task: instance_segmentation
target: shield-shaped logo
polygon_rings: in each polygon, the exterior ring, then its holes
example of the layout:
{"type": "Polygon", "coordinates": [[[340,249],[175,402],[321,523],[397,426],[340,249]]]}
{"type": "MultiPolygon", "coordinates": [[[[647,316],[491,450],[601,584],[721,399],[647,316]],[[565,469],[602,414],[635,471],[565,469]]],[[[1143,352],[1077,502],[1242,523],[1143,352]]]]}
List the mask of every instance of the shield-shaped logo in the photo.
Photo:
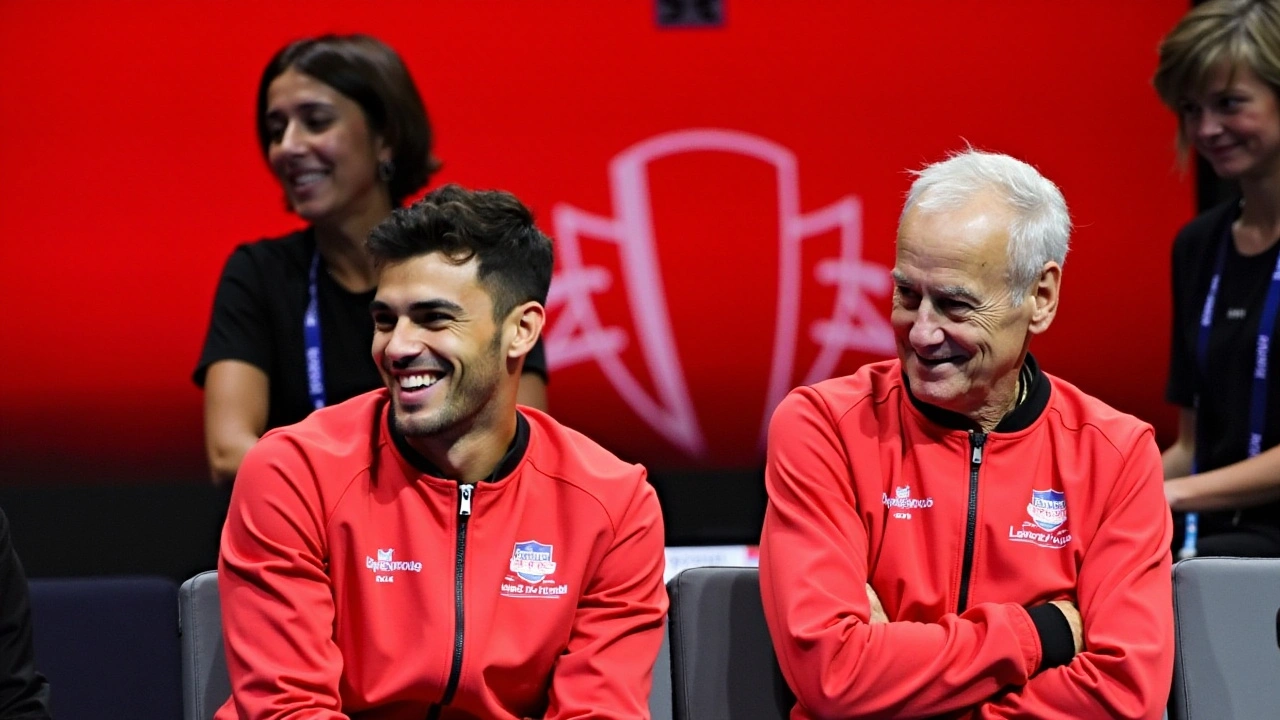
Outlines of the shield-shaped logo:
{"type": "Polygon", "coordinates": [[[553,545],[545,544],[532,540],[515,543],[512,557],[509,566],[510,571],[529,583],[539,583],[548,575],[554,573],[557,564],[553,561],[553,545]]]}
{"type": "Polygon", "coordinates": [[[393,557],[394,549],[378,549],[377,552],[379,562],[393,562],[393,557]]]}
{"type": "Polygon", "coordinates": [[[801,206],[799,160],[789,148],[766,138],[730,129],[690,128],[653,136],[623,150],[608,163],[612,214],[601,215],[564,202],[552,208],[558,268],[548,298],[547,355],[552,371],[592,363],[646,430],[697,462],[726,465],[756,462],[774,409],[791,388],[831,377],[844,356],[852,352],[884,356],[894,354],[893,330],[877,304],[893,289],[887,268],[863,259],[862,201],[850,194],[808,211],[801,206]],[[736,254],[730,238],[748,233],[757,245],[777,249],[774,257],[747,264],[736,254]],[[725,294],[739,297],[719,317],[740,319],[742,323],[713,324],[711,307],[725,294]],[[751,301],[759,296],[771,317],[747,318],[751,301]],[[727,199],[704,189],[724,186],[744,191],[727,199]],[[718,283],[744,283],[726,294],[708,291],[718,283]],[[718,273],[731,274],[733,280],[708,281],[718,273]],[[708,219],[699,213],[717,207],[708,219]],[[712,199],[693,203],[691,197],[712,199]]]}
{"type": "Polygon", "coordinates": [[[1028,513],[1037,526],[1047,531],[1055,530],[1065,523],[1067,518],[1065,497],[1065,493],[1054,490],[1032,490],[1032,502],[1027,507],[1028,513]]]}

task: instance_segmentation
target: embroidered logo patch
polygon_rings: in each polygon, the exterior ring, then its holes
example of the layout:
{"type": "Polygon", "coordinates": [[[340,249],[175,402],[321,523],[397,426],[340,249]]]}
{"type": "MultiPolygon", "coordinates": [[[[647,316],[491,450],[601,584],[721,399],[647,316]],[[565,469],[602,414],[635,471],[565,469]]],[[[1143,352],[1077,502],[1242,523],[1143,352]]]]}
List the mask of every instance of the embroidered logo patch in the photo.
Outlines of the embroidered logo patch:
{"type": "Polygon", "coordinates": [[[893,517],[899,519],[908,519],[912,517],[910,510],[920,510],[932,507],[934,502],[932,497],[918,498],[912,498],[909,485],[894,487],[894,495],[891,499],[887,493],[882,493],[882,503],[888,508],[895,511],[893,517]]]}
{"type": "Polygon", "coordinates": [[[376,582],[393,583],[395,577],[394,573],[401,572],[409,572],[420,573],[422,569],[422,563],[415,561],[395,561],[394,556],[394,548],[376,549],[377,560],[366,555],[366,568],[374,573],[376,582]]]}
{"type": "Polygon", "coordinates": [[[532,597],[555,598],[567,594],[568,590],[567,585],[558,584],[550,576],[556,572],[557,564],[554,559],[554,545],[540,543],[535,540],[515,543],[512,556],[509,562],[509,570],[511,574],[506,576],[501,588],[501,595],[508,597],[532,597]]]}
{"type": "Polygon", "coordinates": [[[515,543],[515,545],[508,569],[527,582],[532,583],[542,582],[545,576],[552,574],[556,568],[556,564],[553,560],[553,546],[539,543],[535,541],[515,543]]]}
{"type": "Polygon", "coordinates": [[[1036,525],[1047,531],[1053,531],[1066,522],[1066,506],[1064,493],[1049,489],[1051,490],[1032,490],[1032,502],[1027,507],[1028,513],[1036,525]]]}
{"type": "Polygon", "coordinates": [[[1024,542],[1047,548],[1060,549],[1069,543],[1072,537],[1066,526],[1067,512],[1065,493],[1053,489],[1041,490],[1032,489],[1031,502],[1025,507],[1031,522],[1023,522],[1021,528],[1009,527],[1009,539],[1016,542],[1024,542]]]}

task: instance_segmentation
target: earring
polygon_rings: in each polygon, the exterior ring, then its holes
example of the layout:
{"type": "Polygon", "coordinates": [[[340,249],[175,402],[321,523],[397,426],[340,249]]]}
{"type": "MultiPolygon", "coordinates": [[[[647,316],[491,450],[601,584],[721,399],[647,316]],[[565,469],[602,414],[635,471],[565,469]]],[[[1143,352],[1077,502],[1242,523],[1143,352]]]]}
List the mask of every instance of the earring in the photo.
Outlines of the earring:
{"type": "Polygon", "coordinates": [[[377,169],[378,175],[381,181],[389,183],[393,177],[396,169],[393,160],[386,160],[378,163],[377,169]]]}

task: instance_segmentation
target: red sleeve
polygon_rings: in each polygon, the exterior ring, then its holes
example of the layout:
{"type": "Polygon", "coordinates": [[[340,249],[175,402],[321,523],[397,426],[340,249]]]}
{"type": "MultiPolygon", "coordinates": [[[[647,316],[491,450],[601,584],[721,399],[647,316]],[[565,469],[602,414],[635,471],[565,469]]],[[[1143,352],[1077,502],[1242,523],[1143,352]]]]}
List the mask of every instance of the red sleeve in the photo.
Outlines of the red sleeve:
{"type": "Polygon", "coordinates": [[[1083,559],[1078,575],[1077,600],[1084,626],[1085,649],[1067,665],[1044,671],[1022,688],[978,709],[979,718],[1033,718],[1045,720],[1091,717],[1160,719],[1164,711],[1171,686],[1174,647],[1170,548],[1173,522],[1163,495],[1161,459],[1150,428],[1139,435],[1111,489],[1104,518],[1083,559]]]}
{"type": "MultiPolygon", "coordinates": [[[[846,718],[931,716],[973,708],[1009,686],[1023,686],[1040,663],[1039,639],[1025,610],[1014,604],[978,604],[959,616],[950,613],[934,623],[899,622],[871,625],[869,602],[866,595],[868,538],[858,510],[848,458],[834,419],[820,396],[808,387],[790,393],[776,411],[770,425],[766,479],[769,501],[761,543],[761,581],[766,617],[783,673],[801,703],[813,716],[846,718]]],[[[880,478],[867,479],[880,487],[880,478]]]]}
{"type": "Polygon", "coordinates": [[[553,672],[546,720],[627,719],[648,720],[652,668],[662,641],[667,598],[663,582],[664,560],[664,533],[660,508],[653,488],[641,477],[636,493],[615,527],[614,539],[579,600],[567,649],[558,659],[553,672]]]}
{"type": "Polygon", "coordinates": [[[227,663],[235,708],[241,720],[334,720],[348,717],[341,713],[338,688],[343,660],[333,638],[335,611],[324,559],[327,554],[324,514],[312,474],[298,449],[285,436],[269,434],[256,444],[246,456],[235,481],[229,514],[224,527],[219,565],[219,582],[227,663]]]}

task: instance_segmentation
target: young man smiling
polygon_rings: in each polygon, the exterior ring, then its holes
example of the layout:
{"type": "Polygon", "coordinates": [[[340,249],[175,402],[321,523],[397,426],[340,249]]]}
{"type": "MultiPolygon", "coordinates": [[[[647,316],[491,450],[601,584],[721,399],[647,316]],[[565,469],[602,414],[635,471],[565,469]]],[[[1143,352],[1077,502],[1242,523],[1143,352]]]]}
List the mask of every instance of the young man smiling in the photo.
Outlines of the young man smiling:
{"type": "Polygon", "coordinates": [[[663,585],[663,534],[659,506],[641,467],[621,462],[592,441],[515,401],[523,360],[539,337],[552,267],[552,242],[534,226],[529,211],[512,195],[445,186],[376,227],[367,243],[380,275],[373,313],[373,356],[387,387],[316,412],[299,424],[270,432],[249,452],[236,480],[222,547],[219,582],[233,695],[217,718],[490,718],[646,718],[651,668],[661,642],[666,597],[663,585]]]}
{"type": "Polygon", "coordinates": [[[1168,509],[1163,503],[1160,459],[1151,428],[1041,371],[1027,351],[1032,337],[1047,330],[1056,313],[1071,221],[1060,191],[1030,166],[1004,155],[967,151],[918,172],[899,224],[892,316],[899,357],[789,394],[771,420],[766,475],[769,499],[760,552],[764,608],[781,666],[800,703],[791,717],[1160,718],[1170,689],[1173,651],[1168,509]]]}

